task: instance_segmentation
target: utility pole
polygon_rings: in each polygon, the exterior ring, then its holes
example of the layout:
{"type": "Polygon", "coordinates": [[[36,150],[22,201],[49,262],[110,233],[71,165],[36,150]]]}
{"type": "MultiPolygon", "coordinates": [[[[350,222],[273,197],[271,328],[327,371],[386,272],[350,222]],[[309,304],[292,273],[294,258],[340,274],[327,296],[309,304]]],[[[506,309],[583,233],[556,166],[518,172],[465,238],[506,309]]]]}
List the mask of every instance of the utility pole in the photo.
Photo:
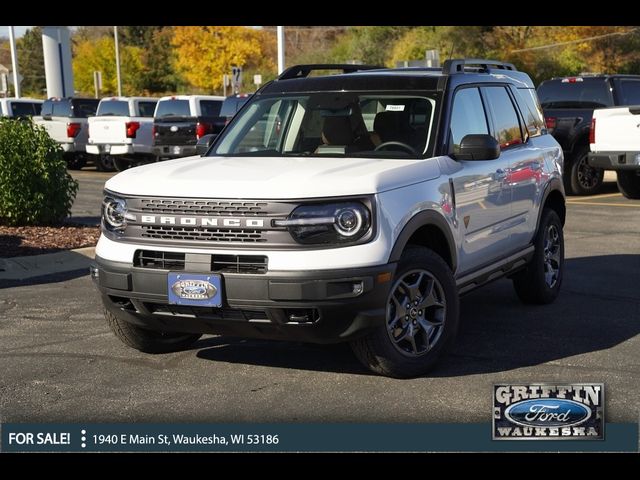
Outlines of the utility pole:
{"type": "Polygon", "coordinates": [[[9,26],[9,34],[12,63],[13,72],[14,86],[15,97],[19,99],[21,95],[20,88],[17,55],[14,28],[13,26],[9,26]]]}
{"type": "Polygon", "coordinates": [[[122,96],[121,74],[119,54],[118,31],[118,27],[114,26],[115,51],[116,66],[117,82],[117,86],[118,96],[122,96]]]}
{"type": "Polygon", "coordinates": [[[285,67],[285,47],[284,26],[277,26],[277,34],[278,56],[278,74],[280,74],[284,71],[285,67]]]}

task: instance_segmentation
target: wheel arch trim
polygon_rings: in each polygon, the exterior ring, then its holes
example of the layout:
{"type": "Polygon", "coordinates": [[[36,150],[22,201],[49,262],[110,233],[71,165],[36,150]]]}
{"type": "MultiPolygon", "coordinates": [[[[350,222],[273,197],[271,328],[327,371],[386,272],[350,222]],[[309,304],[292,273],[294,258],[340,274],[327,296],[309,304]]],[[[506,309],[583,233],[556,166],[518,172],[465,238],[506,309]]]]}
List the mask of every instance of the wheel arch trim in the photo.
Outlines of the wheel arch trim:
{"type": "Polygon", "coordinates": [[[549,197],[553,192],[558,192],[562,196],[565,209],[565,215],[561,217],[562,225],[564,226],[566,218],[566,201],[564,193],[564,188],[562,182],[559,178],[552,178],[547,184],[541,199],[540,205],[538,209],[536,226],[535,233],[537,233],[539,228],[542,216],[543,211],[549,197]]]}
{"type": "Polygon", "coordinates": [[[415,233],[421,228],[429,226],[435,227],[442,232],[445,238],[450,255],[452,272],[455,272],[457,268],[457,253],[455,240],[449,224],[444,216],[432,210],[426,210],[417,213],[407,222],[396,239],[389,258],[389,262],[398,262],[411,237],[415,233]]]}

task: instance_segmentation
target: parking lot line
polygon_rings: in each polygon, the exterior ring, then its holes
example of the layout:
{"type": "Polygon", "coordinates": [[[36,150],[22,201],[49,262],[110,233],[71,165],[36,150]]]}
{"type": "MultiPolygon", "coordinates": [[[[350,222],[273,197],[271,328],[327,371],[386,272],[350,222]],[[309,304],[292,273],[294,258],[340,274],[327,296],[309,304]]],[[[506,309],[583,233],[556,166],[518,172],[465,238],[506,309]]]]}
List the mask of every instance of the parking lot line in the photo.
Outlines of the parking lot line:
{"type": "Polygon", "coordinates": [[[612,193],[610,194],[606,194],[598,195],[587,197],[583,199],[582,198],[574,199],[569,199],[568,202],[575,203],[586,201],[590,201],[595,199],[598,200],[603,198],[616,197],[620,197],[623,195],[620,193],[612,193]]]}
{"type": "Polygon", "coordinates": [[[636,208],[640,208],[640,203],[634,204],[612,203],[595,202],[575,201],[567,201],[568,204],[575,205],[585,205],[604,206],[627,207],[636,208]]]}

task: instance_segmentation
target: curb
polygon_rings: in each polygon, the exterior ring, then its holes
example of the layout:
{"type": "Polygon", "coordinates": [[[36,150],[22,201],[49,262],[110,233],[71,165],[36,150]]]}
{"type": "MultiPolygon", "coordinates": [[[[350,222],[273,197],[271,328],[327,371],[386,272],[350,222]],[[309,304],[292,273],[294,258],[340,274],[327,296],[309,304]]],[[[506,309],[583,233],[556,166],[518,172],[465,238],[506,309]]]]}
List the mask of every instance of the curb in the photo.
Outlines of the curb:
{"type": "Polygon", "coordinates": [[[87,247],[77,249],[47,254],[0,259],[0,280],[24,280],[37,277],[86,269],[87,271],[95,255],[95,247],[87,247]]]}

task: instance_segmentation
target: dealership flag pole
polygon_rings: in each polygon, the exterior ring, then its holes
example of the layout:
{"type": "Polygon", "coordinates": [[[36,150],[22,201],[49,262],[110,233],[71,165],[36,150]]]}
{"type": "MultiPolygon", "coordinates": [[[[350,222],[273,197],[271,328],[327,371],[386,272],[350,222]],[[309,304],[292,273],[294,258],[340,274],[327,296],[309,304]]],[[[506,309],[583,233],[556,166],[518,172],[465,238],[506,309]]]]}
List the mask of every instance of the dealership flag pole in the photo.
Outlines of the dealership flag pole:
{"type": "Polygon", "coordinates": [[[118,27],[114,26],[115,51],[117,82],[117,86],[118,96],[122,96],[121,76],[120,63],[119,53],[118,32],[118,27]]]}
{"type": "Polygon", "coordinates": [[[21,95],[20,88],[18,66],[14,28],[13,26],[9,26],[9,35],[12,63],[13,72],[14,86],[15,97],[19,99],[21,95]]]}
{"type": "Polygon", "coordinates": [[[278,74],[282,73],[285,67],[285,56],[284,33],[284,26],[277,26],[277,33],[278,55],[278,74]]]}

